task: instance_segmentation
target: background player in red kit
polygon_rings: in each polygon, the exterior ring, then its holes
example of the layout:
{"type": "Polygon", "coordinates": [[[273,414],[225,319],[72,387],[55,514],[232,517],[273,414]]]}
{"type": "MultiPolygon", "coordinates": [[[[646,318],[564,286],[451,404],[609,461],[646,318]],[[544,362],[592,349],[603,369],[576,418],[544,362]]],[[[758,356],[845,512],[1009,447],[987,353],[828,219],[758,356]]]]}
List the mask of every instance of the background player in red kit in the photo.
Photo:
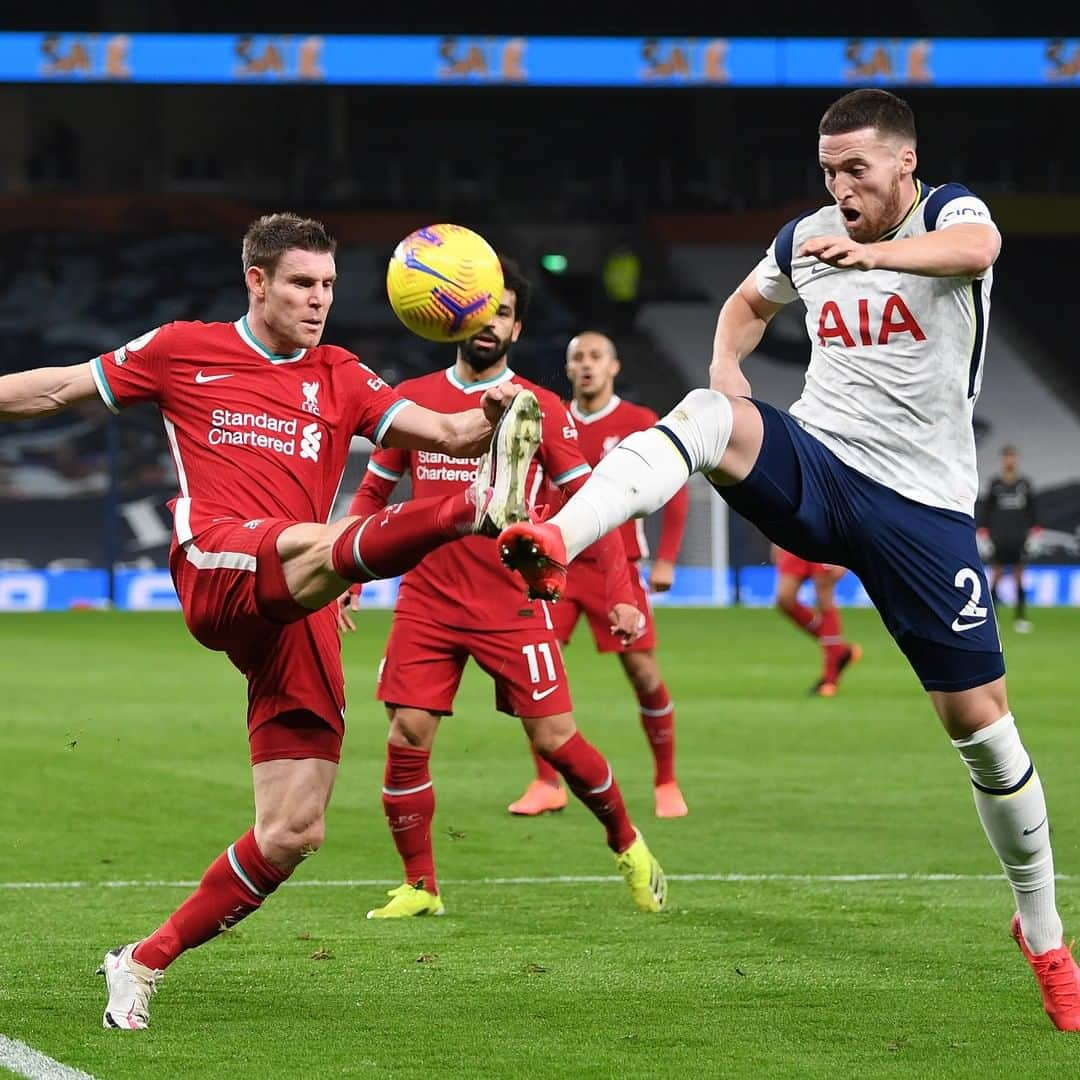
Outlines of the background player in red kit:
{"type": "MultiPolygon", "coordinates": [[[[658,911],[665,901],[664,875],[630,820],[609,764],[576,728],[562,656],[547,603],[526,601],[518,580],[495,559],[492,539],[471,536],[446,552],[434,551],[403,578],[377,688],[377,698],[386,703],[390,722],[383,799],[388,824],[405,869],[405,883],[391,891],[389,903],[368,913],[371,918],[391,918],[443,913],[444,908],[437,881],[431,832],[435,801],[428,762],[441,717],[450,714],[465,663],[471,655],[495,681],[497,709],[520,718],[533,746],[566,780],[571,789],[606,828],[607,839],[639,910],[658,911]]],[[[402,383],[402,392],[433,409],[451,412],[467,407],[477,396],[516,377],[508,366],[507,351],[520,334],[528,309],[529,284],[512,261],[503,259],[505,292],[492,324],[459,346],[454,366],[402,383]]],[[[349,511],[364,516],[381,510],[404,473],[411,472],[414,495],[454,496],[470,486],[476,467],[433,452],[377,450],[349,511]]],[[[575,491],[591,470],[578,447],[575,426],[556,394],[519,379],[538,396],[543,413],[543,434],[528,484],[536,492],[546,475],[557,487],[575,491]]],[[[610,538],[608,564],[623,568],[605,603],[615,630],[627,640],[639,632],[642,615],[635,607],[622,553],[618,536],[610,538]]]]}
{"type": "Polygon", "coordinates": [[[336,243],[317,222],[279,213],[256,220],[244,238],[242,253],[249,308],[235,323],[171,322],[83,365],[22,372],[0,378],[0,420],[47,416],[98,395],[111,410],[153,400],[162,413],[178,476],[170,567],[189,630],[205,647],[225,652],[249,680],[248,722],[254,785],[255,825],[211,863],[195,892],[150,937],[109,952],[102,966],[109,988],[105,1027],[146,1028],[149,1002],[163,969],[187,948],[196,947],[254,911],[324,839],[324,817],[340,758],[345,699],[333,601],[349,583],[398,574],[437,546],[471,531],[482,521],[525,511],[493,504],[490,491],[457,491],[453,496],[417,502],[396,512],[326,524],[354,432],[381,444],[475,457],[491,443],[493,424],[511,402],[499,429],[498,465],[529,434],[539,437],[539,410],[533,397],[504,384],[469,401],[479,407],[453,415],[437,414],[402,398],[350,352],[320,342],[333,297],[336,243]]]}
{"type": "MultiPolygon", "coordinates": [[[[657,817],[682,817],[689,812],[675,774],[674,706],[661,674],[655,652],[657,641],[655,623],[638,569],[639,562],[650,554],[641,518],[625,523],[619,530],[629,563],[636,605],[647,617],[643,636],[626,645],[611,633],[600,585],[607,566],[594,547],[582,552],[571,566],[565,593],[551,610],[557,636],[562,643],[568,643],[581,614],[587,618],[599,653],[616,653],[638,700],[640,720],[654,758],[654,803],[657,817]]],[[[622,400],[615,392],[615,379],[621,367],[613,341],[601,333],[586,330],[569,341],[566,356],[566,372],[574,393],[570,411],[576,422],[582,453],[591,466],[596,465],[606,453],[632,431],[649,429],[659,418],[650,408],[622,400]]],[[[670,590],[689,507],[689,491],[685,486],[664,506],[658,550],[648,577],[651,592],[670,590]]],[[[567,801],[557,773],[541,756],[534,754],[536,777],[509,810],[513,814],[532,815],[563,809],[567,801]]]]}
{"type": "Polygon", "coordinates": [[[822,675],[811,688],[811,693],[823,697],[835,696],[840,676],[849,665],[861,658],[861,647],[844,640],[840,612],[835,603],[835,585],[846,572],[843,567],[804,560],[773,544],[772,553],[777,572],[775,602],[777,609],[796,625],[818,641],[822,650],[822,675]],[[813,580],[816,598],[816,608],[810,608],[798,601],[798,594],[803,582],[813,580]]]}

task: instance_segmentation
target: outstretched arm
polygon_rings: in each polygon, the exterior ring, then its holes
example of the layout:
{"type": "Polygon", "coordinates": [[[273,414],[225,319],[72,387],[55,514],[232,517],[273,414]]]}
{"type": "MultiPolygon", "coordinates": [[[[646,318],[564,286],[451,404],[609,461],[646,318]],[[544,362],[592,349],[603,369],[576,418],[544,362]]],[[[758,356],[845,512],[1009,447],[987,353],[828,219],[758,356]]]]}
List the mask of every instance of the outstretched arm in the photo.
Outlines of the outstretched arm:
{"type": "Polygon", "coordinates": [[[671,589],[674,581],[675,568],[678,552],[682,542],[689,510],[689,488],[684,485],[663,508],[661,520],[661,532],[657,549],[649,574],[649,587],[651,592],[665,592],[671,589]]]}
{"type": "Polygon", "coordinates": [[[922,235],[875,243],[861,244],[846,236],[823,236],[810,238],[801,247],[799,254],[813,256],[833,266],[863,270],[886,269],[934,277],[962,277],[979,278],[992,266],[1000,250],[1001,238],[996,228],[988,224],[964,223],[933,231],[922,235]]]}
{"type": "Polygon", "coordinates": [[[752,271],[724,304],[719,315],[714,336],[713,353],[710,369],[710,389],[737,396],[750,396],[750,384],[740,368],[741,361],[757,347],[770,320],[784,305],[766,300],[758,290],[755,280],[756,271],[752,271]]]}
{"type": "Polygon", "coordinates": [[[46,417],[60,412],[77,403],[98,397],[89,362],[66,367],[46,367],[12,374],[0,377],[0,420],[8,421],[22,419],[46,417]]]}
{"type": "Polygon", "coordinates": [[[409,469],[409,458],[407,453],[399,450],[375,450],[370,459],[368,467],[347,511],[348,516],[368,517],[385,507],[400,480],[409,469]]]}
{"type": "MultiPolygon", "coordinates": [[[[347,510],[346,516],[369,517],[385,507],[399,480],[381,475],[385,472],[402,475],[407,464],[407,455],[399,451],[378,449],[372,457],[371,463],[347,510]],[[373,464],[378,471],[373,471],[373,464]]],[[[359,610],[362,585],[356,581],[339,599],[336,608],[338,631],[344,633],[354,632],[357,628],[349,612],[359,610]]]]}
{"type": "Polygon", "coordinates": [[[391,448],[440,452],[454,457],[477,458],[489,448],[493,428],[508,404],[521,388],[513,383],[504,383],[485,391],[480,400],[481,408],[450,414],[440,413],[412,403],[394,415],[389,429],[382,439],[382,445],[391,448]]]}

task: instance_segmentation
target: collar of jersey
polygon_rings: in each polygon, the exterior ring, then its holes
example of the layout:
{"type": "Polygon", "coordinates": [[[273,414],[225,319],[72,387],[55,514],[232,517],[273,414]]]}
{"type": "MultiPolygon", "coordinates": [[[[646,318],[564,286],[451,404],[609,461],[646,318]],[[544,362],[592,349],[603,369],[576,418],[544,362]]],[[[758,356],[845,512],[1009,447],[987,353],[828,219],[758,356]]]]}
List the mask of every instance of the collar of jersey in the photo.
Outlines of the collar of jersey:
{"type": "Polygon", "coordinates": [[[887,241],[895,238],[912,217],[928,193],[919,179],[915,179],[916,191],[916,196],[909,210],[898,224],[880,236],[877,242],[887,241]]]}
{"type": "Polygon", "coordinates": [[[605,417],[615,410],[621,402],[621,398],[617,395],[613,395],[609,402],[598,411],[591,413],[584,413],[578,407],[576,401],[571,401],[570,411],[575,420],[582,424],[589,424],[605,417]]]}
{"type": "Polygon", "coordinates": [[[233,323],[240,338],[254,351],[264,358],[269,360],[273,364],[282,364],[295,362],[303,358],[307,350],[302,348],[290,354],[275,354],[260,343],[250,330],[245,315],[233,323]]]}
{"type": "Polygon", "coordinates": [[[514,374],[508,366],[501,374],[472,383],[465,383],[456,375],[453,365],[446,370],[446,376],[449,382],[457,389],[467,394],[480,393],[493,386],[498,385],[513,378],[514,374]]]}

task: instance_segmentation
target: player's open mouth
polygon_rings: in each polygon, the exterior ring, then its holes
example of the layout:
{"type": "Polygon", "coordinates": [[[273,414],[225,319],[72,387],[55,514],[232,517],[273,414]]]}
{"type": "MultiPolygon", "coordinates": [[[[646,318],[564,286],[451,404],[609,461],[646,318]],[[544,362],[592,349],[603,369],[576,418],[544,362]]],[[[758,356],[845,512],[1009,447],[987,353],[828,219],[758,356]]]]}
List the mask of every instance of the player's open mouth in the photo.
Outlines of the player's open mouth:
{"type": "Polygon", "coordinates": [[[847,222],[852,223],[856,222],[861,216],[860,212],[855,207],[841,207],[841,212],[847,222]]]}

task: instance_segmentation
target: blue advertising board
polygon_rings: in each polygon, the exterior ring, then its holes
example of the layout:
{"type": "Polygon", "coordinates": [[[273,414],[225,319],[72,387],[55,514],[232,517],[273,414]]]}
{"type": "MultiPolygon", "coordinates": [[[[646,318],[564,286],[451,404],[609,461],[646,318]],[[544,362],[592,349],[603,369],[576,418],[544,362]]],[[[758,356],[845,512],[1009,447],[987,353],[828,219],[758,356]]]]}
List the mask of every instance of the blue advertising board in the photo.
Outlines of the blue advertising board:
{"type": "Polygon", "coordinates": [[[1064,87],[1080,85],[1080,38],[926,38],[922,39],[806,38],[475,36],[415,36],[109,33],[0,32],[0,82],[210,83],[223,84],[489,85],[547,87],[834,87],[876,85],[946,87],[1064,87]]]}

